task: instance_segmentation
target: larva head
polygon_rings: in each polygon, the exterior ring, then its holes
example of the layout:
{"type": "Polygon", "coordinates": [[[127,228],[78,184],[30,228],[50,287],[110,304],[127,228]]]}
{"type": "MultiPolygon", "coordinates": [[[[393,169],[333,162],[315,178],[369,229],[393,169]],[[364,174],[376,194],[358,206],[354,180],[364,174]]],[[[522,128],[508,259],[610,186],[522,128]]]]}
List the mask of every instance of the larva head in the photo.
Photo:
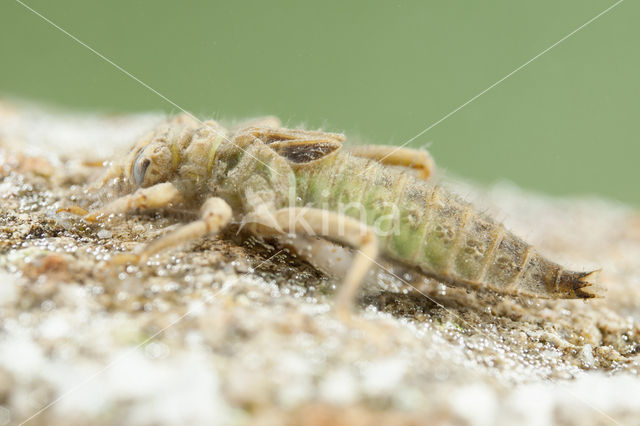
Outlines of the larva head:
{"type": "Polygon", "coordinates": [[[166,152],[163,148],[163,144],[156,139],[157,131],[151,131],[140,138],[133,148],[119,161],[113,162],[100,182],[103,187],[115,185],[119,192],[131,192],[140,187],[146,187],[167,179],[166,172],[162,173],[162,166],[166,164],[166,152]]]}
{"type": "Polygon", "coordinates": [[[201,159],[201,152],[192,145],[199,145],[199,140],[214,122],[206,122],[203,127],[197,120],[186,114],[182,114],[171,119],[141,139],[130,152],[121,167],[120,175],[131,188],[148,187],[160,183],[170,181],[177,177],[181,168],[189,169],[208,159],[201,159]],[[198,150],[197,156],[193,151],[198,150]]]}
{"type": "Polygon", "coordinates": [[[170,175],[174,172],[171,150],[165,140],[159,140],[154,138],[152,142],[138,148],[130,162],[125,168],[125,173],[127,173],[130,183],[138,187],[148,187],[169,180],[170,175]]]}

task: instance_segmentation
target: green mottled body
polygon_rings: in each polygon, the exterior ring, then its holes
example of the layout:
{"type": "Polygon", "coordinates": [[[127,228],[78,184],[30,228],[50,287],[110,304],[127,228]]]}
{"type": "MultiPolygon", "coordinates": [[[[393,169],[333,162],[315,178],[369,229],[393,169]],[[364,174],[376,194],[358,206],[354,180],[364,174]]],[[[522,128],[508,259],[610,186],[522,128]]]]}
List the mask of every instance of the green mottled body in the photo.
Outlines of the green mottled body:
{"type": "Polygon", "coordinates": [[[519,294],[537,297],[590,297],[580,290],[582,273],[570,272],[541,256],[528,244],[485,215],[474,210],[472,206],[444,189],[396,168],[387,167],[373,161],[352,156],[346,153],[339,153],[326,161],[295,169],[298,204],[338,211],[364,221],[378,232],[381,253],[390,258],[417,268],[429,275],[444,281],[491,289],[506,294],[519,294]],[[356,209],[359,204],[365,211],[356,209]]]}

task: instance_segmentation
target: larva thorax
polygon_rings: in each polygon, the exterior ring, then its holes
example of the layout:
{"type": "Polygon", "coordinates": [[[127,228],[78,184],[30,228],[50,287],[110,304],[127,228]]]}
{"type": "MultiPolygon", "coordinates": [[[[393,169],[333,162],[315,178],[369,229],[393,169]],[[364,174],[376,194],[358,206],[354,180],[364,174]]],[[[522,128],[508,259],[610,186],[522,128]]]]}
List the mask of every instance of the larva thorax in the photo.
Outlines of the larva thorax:
{"type": "Polygon", "coordinates": [[[239,137],[213,121],[200,122],[187,115],[183,114],[173,118],[139,140],[121,164],[114,165],[105,179],[117,177],[125,184],[124,192],[131,192],[137,188],[146,188],[162,182],[171,182],[179,191],[185,203],[197,205],[210,196],[217,195],[225,199],[240,215],[250,209],[246,196],[249,191],[265,200],[272,200],[274,207],[284,206],[289,198],[291,170],[285,160],[264,144],[239,137]]]}

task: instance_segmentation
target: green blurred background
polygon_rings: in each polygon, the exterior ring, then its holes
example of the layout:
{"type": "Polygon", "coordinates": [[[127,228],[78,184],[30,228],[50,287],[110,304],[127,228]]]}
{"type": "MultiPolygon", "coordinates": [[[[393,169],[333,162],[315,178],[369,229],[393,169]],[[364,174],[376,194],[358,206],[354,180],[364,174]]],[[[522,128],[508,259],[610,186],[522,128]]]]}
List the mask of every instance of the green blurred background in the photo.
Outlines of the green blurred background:
{"type": "MultiPolygon", "coordinates": [[[[237,118],[276,113],[287,123],[343,132],[374,143],[402,144],[613,4],[610,0],[499,1],[297,2],[60,1],[24,0],[30,6],[185,109],[202,117],[237,118]]],[[[638,2],[627,0],[412,142],[413,147],[428,146],[441,168],[485,184],[506,178],[523,187],[558,195],[595,194],[640,206],[637,132],[640,83],[638,79],[640,27],[638,2]]],[[[14,96],[83,110],[122,112],[154,110],[177,112],[176,108],[13,0],[3,0],[0,6],[0,96],[14,96]]]]}

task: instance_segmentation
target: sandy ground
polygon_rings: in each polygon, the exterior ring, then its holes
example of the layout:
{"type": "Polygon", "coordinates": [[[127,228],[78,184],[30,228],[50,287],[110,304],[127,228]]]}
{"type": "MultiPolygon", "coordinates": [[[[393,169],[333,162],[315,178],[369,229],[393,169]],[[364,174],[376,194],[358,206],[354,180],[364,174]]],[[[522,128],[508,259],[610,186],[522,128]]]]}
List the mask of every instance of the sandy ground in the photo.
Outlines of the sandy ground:
{"type": "Polygon", "coordinates": [[[575,269],[602,269],[600,280],[607,297],[591,301],[535,300],[450,288],[392,264],[374,272],[361,296],[354,323],[344,324],[330,313],[338,278],[323,273],[273,242],[238,237],[232,228],[220,237],[202,239],[162,255],[141,266],[115,267],[106,263],[113,253],[132,249],[193,218],[193,212],[159,212],[118,217],[105,224],[88,224],[56,209],[72,204],[89,205],[105,201],[85,188],[101,171],[100,165],[161,119],[157,114],[113,117],[63,114],[0,101],[0,424],[180,424],[321,425],[330,424],[577,425],[640,424],[640,214],[631,208],[594,198],[552,199],[503,184],[487,189],[450,181],[449,186],[501,220],[551,258],[575,269]]]}

